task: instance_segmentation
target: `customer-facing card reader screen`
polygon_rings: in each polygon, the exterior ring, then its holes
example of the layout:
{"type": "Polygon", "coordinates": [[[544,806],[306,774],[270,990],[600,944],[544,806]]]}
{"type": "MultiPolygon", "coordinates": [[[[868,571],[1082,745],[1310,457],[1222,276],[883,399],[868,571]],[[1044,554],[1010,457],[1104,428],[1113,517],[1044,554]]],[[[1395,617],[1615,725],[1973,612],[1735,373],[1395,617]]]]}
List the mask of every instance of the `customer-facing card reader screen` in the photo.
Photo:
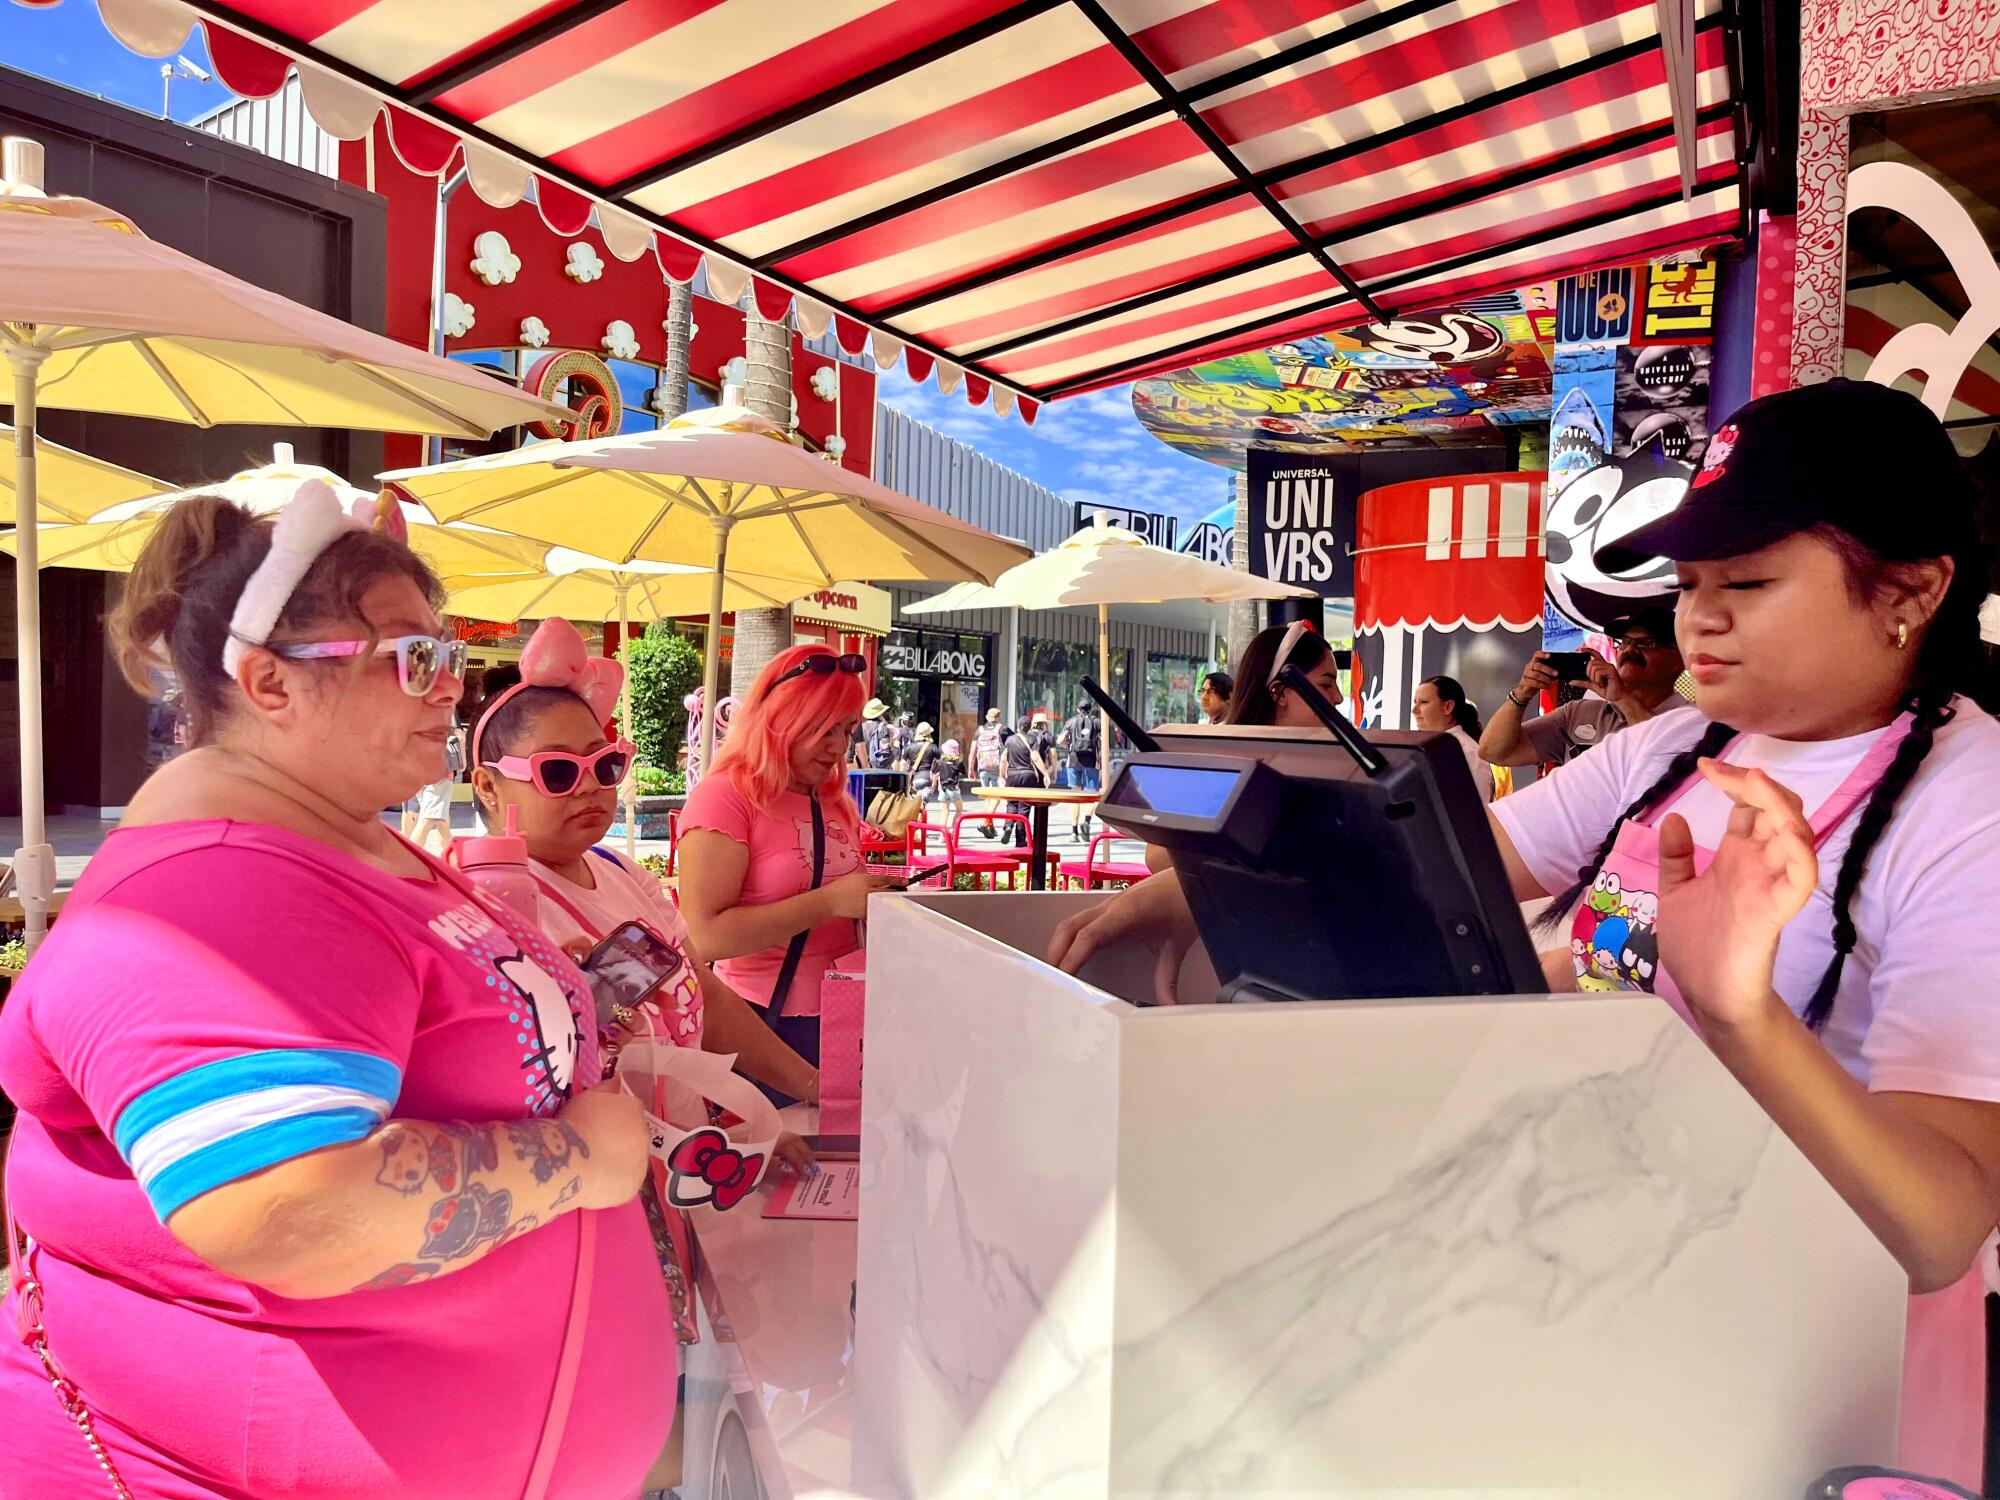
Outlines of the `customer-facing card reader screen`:
{"type": "Polygon", "coordinates": [[[1244,776],[1241,767],[1211,768],[1132,761],[1118,785],[1114,800],[1123,806],[1169,813],[1185,818],[1210,820],[1219,818],[1232,792],[1244,776]]]}

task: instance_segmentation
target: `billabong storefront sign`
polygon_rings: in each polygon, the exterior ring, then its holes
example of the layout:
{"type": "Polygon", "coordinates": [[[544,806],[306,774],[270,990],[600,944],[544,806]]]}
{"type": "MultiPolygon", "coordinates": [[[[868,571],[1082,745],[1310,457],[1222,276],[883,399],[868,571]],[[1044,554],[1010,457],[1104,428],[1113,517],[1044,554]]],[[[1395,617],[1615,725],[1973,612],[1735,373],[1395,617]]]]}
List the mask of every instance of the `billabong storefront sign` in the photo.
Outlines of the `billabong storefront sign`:
{"type": "Polygon", "coordinates": [[[1217,565],[1228,566],[1231,561],[1232,532],[1213,522],[1202,522],[1190,529],[1181,539],[1178,551],[1217,565]]]}
{"type": "Polygon", "coordinates": [[[983,679],[988,668],[985,652],[960,645],[956,637],[898,630],[892,632],[882,646],[880,661],[882,671],[888,674],[941,677],[951,679],[983,679]]]}
{"type": "Polygon", "coordinates": [[[1172,550],[1183,550],[1177,547],[1178,525],[1176,518],[1156,513],[1124,507],[1079,502],[1076,506],[1076,522],[1074,530],[1080,531],[1093,524],[1100,514],[1113,525],[1132,531],[1145,542],[1172,550]]]}

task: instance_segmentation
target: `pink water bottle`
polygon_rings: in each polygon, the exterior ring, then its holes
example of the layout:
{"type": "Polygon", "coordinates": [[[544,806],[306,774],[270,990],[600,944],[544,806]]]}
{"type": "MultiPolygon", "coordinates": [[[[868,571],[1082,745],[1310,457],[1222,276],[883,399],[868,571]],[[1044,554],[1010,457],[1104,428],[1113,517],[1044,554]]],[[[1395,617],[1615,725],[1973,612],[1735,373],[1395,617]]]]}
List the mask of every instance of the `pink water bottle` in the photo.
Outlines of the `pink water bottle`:
{"type": "Polygon", "coordinates": [[[539,921],[538,884],[529,865],[526,839],[519,834],[516,809],[510,805],[506,811],[505,832],[457,839],[452,849],[456,862],[474,886],[498,899],[534,925],[539,921]]]}

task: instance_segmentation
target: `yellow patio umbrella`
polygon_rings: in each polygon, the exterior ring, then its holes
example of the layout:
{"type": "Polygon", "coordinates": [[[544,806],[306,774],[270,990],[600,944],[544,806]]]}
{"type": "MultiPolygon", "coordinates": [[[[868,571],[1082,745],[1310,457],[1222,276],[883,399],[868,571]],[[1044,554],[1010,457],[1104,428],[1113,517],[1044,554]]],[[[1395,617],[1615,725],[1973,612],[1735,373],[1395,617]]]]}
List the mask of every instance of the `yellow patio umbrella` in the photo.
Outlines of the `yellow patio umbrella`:
{"type": "MultiPolygon", "coordinates": [[[[344,506],[375,495],[350,485],[329,469],[294,461],[291,444],[275,444],[273,461],[218,482],[152,494],[104,507],[79,524],[46,523],[39,528],[38,566],[130,572],[164,514],[181,500],[196,495],[217,495],[262,516],[277,513],[306,479],[318,479],[332,486],[344,506]]],[[[412,547],[441,578],[493,574],[517,576],[540,568],[548,546],[473,525],[440,525],[420,506],[405,500],[402,505],[412,547]]],[[[0,551],[17,552],[15,536],[0,537],[0,551]]]]}
{"type": "MultiPolygon", "coordinates": [[[[37,508],[42,522],[79,522],[107,507],[164,493],[170,488],[163,482],[36,436],[37,508]]],[[[18,524],[17,475],[0,470],[0,521],[18,524]]],[[[14,428],[0,422],[0,444],[14,445],[14,428]]]]}
{"type": "MultiPolygon", "coordinates": [[[[205,426],[226,422],[329,427],[481,437],[500,427],[563,414],[563,410],[475,370],[371,333],[260,288],[149,239],[125,216],[85,199],[48,196],[44,191],[40,143],[11,136],[0,144],[0,351],[11,370],[17,492],[31,501],[37,494],[36,418],[39,407],[126,414],[205,426]]],[[[37,528],[18,531],[17,591],[23,843],[14,863],[30,951],[40,943],[55,875],[44,815],[37,528]]]]}
{"type": "MultiPolygon", "coordinates": [[[[647,623],[706,613],[712,600],[712,571],[702,566],[636,562],[620,565],[567,548],[550,549],[540,571],[513,576],[447,578],[447,609],[456,614],[493,621],[539,620],[553,617],[576,621],[621,621],[621,652],[626,670],[620,714],[626,735],[631,734],[630,624],[636,619],[647,623]]],[[[732,573],[724,578],[723,606],[726,611],[784,605],[810,591],[812,586],[793,580],[732,573]]],[[[632,779],[627,777],[623,795],[628,856],[637,854],[632,779]]]]}
{"type": "MultiPolygon", "coordinates": [[[[796,447],[775,425],[738,406],[729,405],[686,416],[657,431],[569,443],[552,443],[382,476],[446,521],[471,520],[512,533],[577,547],[620,566],[639,560],[711,567],[705,697],[717,701],[720,626],[726,578],[738,570],[799,581],[799,595],[845,580],[988,580],[1031,555],[1027,548],[909,498],[796,447]]],[[[704,758],[712,754],[713,713],[704,720],[704,758]]]]}

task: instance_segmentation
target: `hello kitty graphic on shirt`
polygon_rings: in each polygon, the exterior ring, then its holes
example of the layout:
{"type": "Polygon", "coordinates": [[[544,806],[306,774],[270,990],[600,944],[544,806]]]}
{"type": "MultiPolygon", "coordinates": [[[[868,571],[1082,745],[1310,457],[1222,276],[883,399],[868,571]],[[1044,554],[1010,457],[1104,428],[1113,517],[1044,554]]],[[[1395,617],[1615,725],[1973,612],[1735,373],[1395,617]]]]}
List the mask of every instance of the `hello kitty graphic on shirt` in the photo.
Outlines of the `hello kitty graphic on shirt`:
{"type": "Polygon", "coordinates": [[[567,1098],[573,1083],[579,1045],[579,1029],[565,992],[555,979],[524,954],[518,953],[495,961],[495,967],[512,987],[528,1000],[533,1027],[530,1056],[543,1062],[555,1091],[567,1098]]]}
{"type": "Polygon", "coordinates": [[[582,1016],[587,992],[572,965],[527,924],[484,892],[475,892],[475,897],[432,920],[431,930],[483,971],[486,987],[514,1031],[527,1084],[523,1102],[535,1113],[552,1113],[570,1098],[580,1067],[596,1067],[595,1043],[583,1030],[582,1016]]]}
{"type": "MultiPolygon", "coordinates": [[[[862,856],[846,827],[837,819],[828,816],[823,819],[824,839],[823,882],[864,867],[862,856]]],[[[810,880],[813,862],[813,827],[811,817],[794,819],[802,870],[806,881],[810,880]]]]}

